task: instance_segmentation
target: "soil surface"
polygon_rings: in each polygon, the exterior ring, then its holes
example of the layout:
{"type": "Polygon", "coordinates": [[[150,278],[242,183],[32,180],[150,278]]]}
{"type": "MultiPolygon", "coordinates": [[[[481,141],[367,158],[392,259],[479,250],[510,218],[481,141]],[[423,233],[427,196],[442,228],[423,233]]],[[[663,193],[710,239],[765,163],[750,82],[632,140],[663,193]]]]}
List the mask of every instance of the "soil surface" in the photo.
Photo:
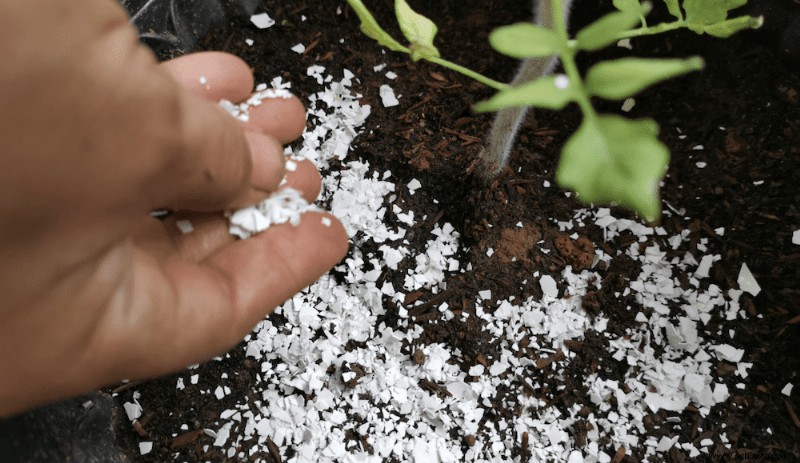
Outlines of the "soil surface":
{"type": "MultiPolygon", "coordinates": [[[[659,225],[671,235],[687,234],[697,261],[704,255],[721,255],[704,284],[736,289],[741,264],[746,263],[763,290],[755,297],[745,293],[740,300],[746,318],[726,321],[716,316],[703,328],[712,338],[735,329],[735,347],[745,350],[744,361],[753,363],[744,389],[737,388],[732,368],[721,365],[714,374],[729,385],[732,397],[704,417],[691,407],[679,414],[681,423],[666,425],[663,411],[644,419],[650,436],[681,434],[684,441],[716,440],[724,433],[731,447],[718,446],[721,462],[749,455],[762,461],[800,461],[800,246],[792,243],[792,233],[800,228],[800,83],[797,56],[787,52],[785,28],[800,6],[788,0],[781,11],[766,18],[768,27],[722,40],[680,32],[635,41],[635,54],[670,57],[700,55],[707,60],[706,70],[660,84],[638,96],[628,116],[655,118],[672,156],[662,193],[666,213],[659,225]],[[788,382],[796,386],[790,397],[780,392],[788,382]]],[[[569,220],[582,205],[556,187],[553,175],[561,145],[581,120],[575,106],[561,112],[531,111],[507,169],[487,187],[470,174],[492,117],[471,112],[471,104],[492,94],[491,89],[438,66],[410,62],[405,55],[387,53],[359,32],[357,19],[342,1],[265,1],[261,7],[277,22],[267,38],[245,19],[234,20],[208,35],[201,48],[228,51],[244,58],[253,68],[259,83],[281,73],[301,98],[317,91],[305,71],[312,64],[324,65],[334,76],[349,68],[360,80],[358,90],[373,109],[362,135],[355,140],[355,152],[378,172],[390,170],[399,185],[418,178],[425,187],[402,199],[420,216],[430,217],[410,239],[428,240],[430,225],[438,221],[453,223],[467,252],[458,258],[472,263],[472,270],[449,278],[446,290],[436,295],[422,292],[408,296],[430,303],[416,306],[412,314],[425,331],[408,350],[415,359],[425,360],[415,347],[437,342],[456,347],[463,353],[464,369],[496,359],[499,348],[478,324],[442,319],[435,307],[446,302],[453,311],[474,311],[475,293],[491,289],[493,299],[542,297],[541,285],[519,285],[537,271],[557,276],[568,264],[578,271],[592,264],[596,243],[603,243],[601,228],[590,225],[565,232],[555,222],[569,220]],[[384,112],[378,90],[387,80],[371,69],[384,61],[399,77],[390,83],[400,98],[400,107],[384,112]],[[289,49],[300,41],[307,46],[301,55],[289,49]],[[314,21],[297,21],[302,14],[314,21]]],[[[146,412],[135,427],[123,419],[117,428],[118,442],[137,461],[232,461],[213,447],[203,428],[213,428],[222,411],[249,392],[257,370],[239,347],[224,359],[199,366],[200,387],[176,391],[176,376],[115,388],[118,403],[129,401],[134,388],[146,412]],[[198,391],[217,387],[201,382],[231,369],[239,373],[224,401],[198,391]],[[151,454],[139,456],[139,442],[145,438],[156,443],[151,454]]],[[[443,57],[501,80],[511,80],[516,62],[493,53],[487,44],[487,33],[496,26],[531,17],[526,1],[443,0],[438,2],[410,2],[414,8],[437,21],[440,31],[437,42],[443,57]]],[[[614,259],[605,267],[603,287],[584,296],[584,310],[610,319],[608,330],[621,335],[637,323],[625,297],[617,297],[641,270],[635,260],[614,252],[636,241],[624,232],[602,246],[614,259]]],[[[622,367],[606,354],[608,339],[591,333],[571,346],[575,353],[556,389],[536,392],[549,403],[589,403],[581,377],[599,371],[614,379],[622,367]]],[[[381,24],[398,37],[389,0],[366,2],[381,24]]],[[[602,14],[599,1],[576,9],[573,28],[587,23],[602,14]]],[[[623,453],[606,443],[615,463],[642,461],[643,449],[629,448],[623,453]]],[[[495,412],[484,419],[501,422],[517,411],[500,406],[507,391],[498,391],[495,412]]],[[[613,49],[581,58],[584,67],[599,59],[632,54],[628,49],[613,49]]],[[[650,461],[688,462],[688,454],[677,448],[650,461]]],[[[520,351],[541,365],[557,360],[528,349],[520,351]]],[[[381,322],[396,324],[398,307],[389,306],[381,322]]],[[[580,443],[588,431],[577,423],[570,437],[580,443]]],[[[620,105],[597,102],[604,111],[617,112],[620,105]]],[[[537,461],[521,447],[516,454],[523,461],[537,461]]],[[[258,457],[279,462],[279,452],[258,457]]],[[[614,216],[635,218],[624,211],[613,209],[614,216]]],[[[687,282],[692,275],[673,275],[687,282]]]]}

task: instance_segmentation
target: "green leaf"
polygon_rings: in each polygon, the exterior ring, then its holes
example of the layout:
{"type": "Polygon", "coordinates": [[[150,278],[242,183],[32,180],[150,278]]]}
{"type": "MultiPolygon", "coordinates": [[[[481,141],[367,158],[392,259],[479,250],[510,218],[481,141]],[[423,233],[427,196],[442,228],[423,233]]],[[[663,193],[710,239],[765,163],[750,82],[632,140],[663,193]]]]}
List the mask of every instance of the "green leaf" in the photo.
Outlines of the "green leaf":
{"type": "Polygon", "coordinates": [[[586,89],[590,94],[611,100],[621,100],[633,96],[649,86],[661,81],[696,70],[702,69],[704,65],[703,59],[697,57],[686,59],[657,59],[625,58],[609,61],[600,62],[591,68],[586,75],[585,82],[586,89]]]}
{"type": "Polygon", "coordinates": [[[639,0],[613,0],[613,5],[617,10],[622,11],[632,12],[638,15],[642,9],[642,5],[640,4],[639,0]]]}
{"type": "Polygon", "coordinates": [[[763,17],[742,16],[733,19],[727,20],[713,24],[703,26],[701,34],[703,32],[718,38],[727,38],[740,31],[746,29],[755,29],[760,28],[763,23],[763,17]]]}
{"type": "Polygon", "coordinates": [[[670,151],[657,139],[658,125],[650,119],[632,121],[616,115],[603,115],[596,118],[586,118],[575,134],[566,142],[556,174],[556,178],[560,185],[574,190],[581,201],[598,204],[615,203],[633,210],[647,221],[654,221],[660,216],[659,184],[666,171],[670,151]]]}
{"type": "Polygon", "coordinates": [[[622,33],[632,28],[639,22],[639,15],[629,11],[617,11],[606,15],[597,20],[578,32],[576,36],[577,44],[579,49],[591,51],[600,49],[617,41],[617,36],[622,33]]]}
{"type": "Polygon", "coordinates": [[[641,23],[642,27],[646,27],[646,22],[645,17],[653,5],[647,1],[642,2],[639,0],[613,0],[613,4],[617,10],[637,15],[641,23]]]}
{"type": "Polygon", "coordinates": [[[726,20],[730,10],[737,8],[746,4],[747,0],[684,0],[683,7],[686,13],[686,21],[691,24],[702,24],[704,25],[717,23],[726,20]]]}
{"type": "Polygon", "coordinates": [[[489,37],[490,44],[494,49],[503,54],[515,58],[545,57],[553,55],[559,52],[560,42],[557,35],[548,29],[525,22],[500,27],[492,31],[489,37]]]}
{"type": "Polygon", "coordinates": [[[411,56],[414,61],[421,59],[427,59],[433,57],[438,58],[440,55],[436,47],[433,45],[434,39],[438,31],[436,24],[426,17],[414,11],[405,0],[395,0],[395,12],[400,28],[406,39],[410,42],[411,56]]]}
{"type": "Polygon", "coordinates": [[[381,45],[386,47],[394,51],[409,53],[411,51],[402,45],[390,36],[387,32],[383,30],[361,0],[347,0],[349,4],[361,21],[360,28],[363,33],[369,37],[375,40],[381,45]]]}
{"type": "Polygon", "coordinates": [[[476,112],[487,112],[509,107],[526,106],[534,106],[547,109],[559,110],[575,99],[575,93],[565,75],[543,77],[537,80],[499,92],[488,100],[475,104],[473,108],[476,112]]]}
{"type": "Polygon", "coordinates": [[[683,20],[683,14],[679,5],[678,0],[664,0],[666,4],[668,10],[670,14],[671,14],[679,20],[683,20]]]}

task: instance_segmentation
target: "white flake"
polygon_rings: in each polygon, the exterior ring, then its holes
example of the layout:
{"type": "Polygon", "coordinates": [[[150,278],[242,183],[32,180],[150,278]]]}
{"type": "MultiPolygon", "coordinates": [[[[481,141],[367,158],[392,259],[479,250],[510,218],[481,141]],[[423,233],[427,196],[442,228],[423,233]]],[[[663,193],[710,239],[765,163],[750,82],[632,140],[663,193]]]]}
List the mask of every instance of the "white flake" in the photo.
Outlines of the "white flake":
{"type": "Polygon", "coordinates": [[[192,223],[188,220],[177,220],[175,223],[177,227],[181,232],[183,234],[187,234],[193,232],[194,230],[192,223]]]}
{"type": "Polygon", "coordinates": [[[141,455],[145,455],[151,452],[153,447],[153,442],[151,441],[141,441],[143,442],[139,442],[139,450],[141,455]]]}
{"type": "Polygon", "coordinates": [[[743,263],[740,270],[737,280],[740,289],[754,296],[756,296],[760,293],[761,289],[759,285],[754,277],[745,263],[743,263]]]}
{"type": "Polygon", "coordinates": [[[736,363],[740,361],[744,353],[744,349],[737,349],[731,345],[725,344],[720,345],[716,345],[711,347],[716,351],[717,355],[720,359],[725,360],[736,363]]]}
{"type": "Polygon", "coordinates": [[[305,52],[305,46],[301,43],[299,43],[295,45],[290,49],[296,53],[301,54],[305,52]]]}
{"type": "Polygon", "coordinates": [[[388,85],[385,84],[380,86],[379,91],[380,96],[384,107],[391,107],[399,105],[399,101],[396,96],[392,88],[388,85]]]}
{"type": "Polygon", "coordinates": [[[124,402],[123,407],[129,420],[133,421],[141,417],[142,413],[142,408],[140,404],[136,401],[132,402],[124,402]]]}
{"type": "Polygon", "coordinates": [[[709,271],[713,262],[715,261],[718,256],[708,255],[704,255],[697,269],[693,275],[697,278],[709,278],[709,271]]]}
{"type": "Polygon", "coordinates": [[[793,389],[793,385],[792,383],[788,383],[782,388],[781,393],[786,396],[790,398],[793,389]]]}
{"type": "Polygon", "coordinates": [[[796,245],[800,245],[800,229],[796,230],[792,233],[792,243],[796,245]]]}
{"type": "Polygon", "coordinates": [[[299,224],[301,216],[304,212],[319,210],[316,206],[308,204],[298,190],[286,187],[273,193],[266,199],[257,205],[237,210],[229,216],[229,233],[244,239],[268,229],[270,226],[284,223],[299,224]]]}
{"type": "Polygon", "coordinates": [[[275,21],[266,13],[261,13],[250,16],[250,20],[257,28],[261,29],[265,29],[270,27],[274,25],[275,21]]]}
{"type": "Polygon", "coordinates": [[[555,299],[558,295],[558,289],[557,284],[554,278],[549,275],[543,275],[540,279],[539,283],[542,291],[545,295],[555,299]]]}

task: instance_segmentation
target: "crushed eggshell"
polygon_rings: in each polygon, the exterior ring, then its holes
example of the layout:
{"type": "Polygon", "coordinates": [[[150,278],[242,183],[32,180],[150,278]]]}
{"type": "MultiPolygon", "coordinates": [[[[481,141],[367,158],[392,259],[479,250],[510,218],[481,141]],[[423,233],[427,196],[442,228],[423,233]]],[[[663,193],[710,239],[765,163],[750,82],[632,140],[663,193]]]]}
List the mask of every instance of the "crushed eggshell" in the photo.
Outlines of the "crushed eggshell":
{"type": "Polygon", "coordinates": [[[388,85],[380,85],[379,92],[382,103],[384,107],[391,107],[399,105],[399,101],[395,95],[394,90],[388,85]]]}
{"type": "MultiPolygon", "coordinates": [[[[335,158],[337,168],[323,176],[323,198],[353,238],[352,251],[335,270],[336,277],[327,274],[276,309],[280,321],[266,317],[245,340],[244,354],[260,367],[254,393],[235,398],[213,384],[204,391],[233,402],[206,433],[227,457],[244,461],[259,452],[268,453],[267,438],[289,462],[385,461],[466,462],[512,461],[519,456],[520,436],[528,435],[528,452],[541,461],[612,462],[615,448],[637,449],[645,459],[659,460],[676,447],[695,460],[723,438],[693,440],[673,431],[653,438],[645,424],[651,412],[665,417],[665,430],[692,405],[701,419],[730,399],[728,388],[714,372],[721,361],[734,363],[737,377],[744,380],[753,363],[741,362],[744,351],[708,339],[707,325],[717,312],[730,321],[743,317],[739,302],[742,291],[722,288],[702,280],[717,258],[695,258],[688,233],[671,236],[663,229],[613,215],[609,208],[585,208],[556,224],[570,235],[588,226],[599,230],[598,245],[624,234],[634,237],[630,244],[616,250],[642,268],[617,294],[638,323],[620,334],[602,313],[587,314],[582,302],[589,292],[599,291],[607,273],[598,266],[578,271],[568,266],[559,274],[543,275],[537,271],[519,285],[539,284],[545,298],[503,299],[486,289],[473,296],[475,309],[456,314],[451,301],[436,302],[431,313],[446,321],[475,323],[492,347],[492,356],[476,358],[449,344],[420,342],[424,331],[413,310],[472,268],[458,232],[450,223],[435,223],[425,246],[413,246],[405,234],[430,218],[416,216],[403,202],[403,184],[389,181],[395,176],[355,157],[350,148],[370,111],[354,88],[358,80],[348,71],[338,80],[317,64],[308,68],[309,83],[322,87],[307,101],[309,125],[294,153],[324,169],[335,158]],[[609,359],[628,367],[573,376],[569,363],[589,331],[606,343],[609,359]],[[586,403],[566,404],[548,399],[564,387],[567,375],[586,390],[586,403]],[[525,411],[506,420],[486,419],[501,406],[525,411]],[[576,422],[586,423],[585,442],[579,446],[573,437],[576,422]],[[349,444],[353,435],[365,436],[372,450],[349,444]],[[686,283],[673,278],[673,269],[696,273],[686,283]],[[523,340],[545,366],[520,353],[523,340]],[[513,403],[501,402],[504,391],[534,391],[513,395],[513,403]],[[421,363],[409,355],[409,346],[419,346],[421,363]],[[477,437],[479,445],[464,445],[464,436],[477,437]],[[405,303],[413,292],[423,295],[416,303],[405,303]],[[541,380],[541,371],[553,373],[541,380]]],[[[596,246],[595,260],[609,263],[612,257],[596,246]]],[[[548,252],[543,241],[536,244],[541,252],[548,252]]]]}
{"type": "Polygon", "coordinates": [[[307,202],[299,191],[290,187],[286,187],[271,194],[267,199],[256,205],[237,210],[229,214],[229,233],[244,239],[261,232],[276,224],[290,223],[298,226],[302,214],[309,211],[319,211],[319,208],[307,202]]]}
{"type": "Polygon", "coordinates": [[[141,406],[138,402],[134,401],[135,402],[125,402],[123,405],[123,409],[124,409],[129,420],[133,421],[141,417],[143,411],[141,406]]]}
{"type": "Polygon", "coordinates": [[[250,18],[251,23],[255,25],[258,29],[265,29],[270,27],[274,25],[275,21],[266,13],[261,13],[259,14],[251,15],[250,18]]]}
{"type": "Polygon", "coordinates": [[[194,230],[192,223],[188,220],[178,220],[175,222],[176,226],[182,234],[187,234],[193,232],[194,230]]]}
{"type": "Polygon", "coordinates": [[[759,294],[761,290],[760,286],[746,264],[742,263],[739,274],[737,278],[737,282],[741,290],[755,296],[759,294]]]}
{"type": "Polygon", "coordinates": [[[140,453],[141,455],[145,455],[150,453],[152,451],[153,447],[153,442],[151,441],[143,441],[138,443],[140,453]]]}
{"type": "Polygon", "coordinates": [[[557,297],[558,293],[558,289],[557,284],[554,278],[549,275],[544,275],[540,278],[539,282],[542,292],[547,296],[553,298],[557,297]]]}

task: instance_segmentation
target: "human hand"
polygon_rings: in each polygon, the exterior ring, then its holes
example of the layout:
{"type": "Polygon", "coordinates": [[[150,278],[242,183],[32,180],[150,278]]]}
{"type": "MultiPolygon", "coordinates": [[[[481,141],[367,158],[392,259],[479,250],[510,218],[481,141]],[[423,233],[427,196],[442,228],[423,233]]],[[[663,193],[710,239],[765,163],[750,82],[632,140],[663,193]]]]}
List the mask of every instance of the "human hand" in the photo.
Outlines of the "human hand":
{"type": "Polygon", "coordinates": [[[240,123],[214,104],[220,99],[243,100],[252,92],[253,76],[240,59],[219,53],[191,55],[158,66],[150,51],[140,45],[124,11],[112,0],[32,0],[0,4],[0,143],[0,417],[121,380],[155,377],[210,358],[232,347],[272,309],[332,267],[346,253],[347,235],[339,222],[325,213],[305,212],[299,225],[277,225],[248,240],[236,240],[227,233],[227,222],[220,211],[254,203],[278,188],[282,178],[311,202],[320,192],[320,176],[309,162],[301,162],[295,172],[285,172],[282,145],[299,136],[305,124],[304,111],[297,98],[268,100],[252,111],[250,123],[240,123]],[[195,231],[182,235],[171,218],[160,222],[148,214],[159,207],[175,210],[175,217],[191,220],[195,231]]]}

